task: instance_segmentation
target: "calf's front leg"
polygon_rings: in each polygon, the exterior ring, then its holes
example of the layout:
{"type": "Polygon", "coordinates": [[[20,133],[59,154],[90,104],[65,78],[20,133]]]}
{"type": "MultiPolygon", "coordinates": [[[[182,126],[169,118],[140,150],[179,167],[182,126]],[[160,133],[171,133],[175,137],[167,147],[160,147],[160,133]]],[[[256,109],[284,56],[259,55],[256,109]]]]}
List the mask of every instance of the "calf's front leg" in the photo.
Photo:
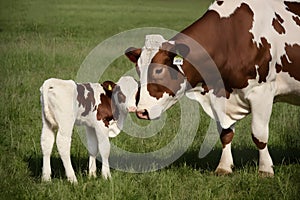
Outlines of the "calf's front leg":
{"type": "Polygon", "coordinates": [[[88,148],[89,154],[89,177],[96,177],[96,159],[98,152],[98,142],[96,134],[95,129],[91,127],[86,127],[87,141],[88,148]]]}

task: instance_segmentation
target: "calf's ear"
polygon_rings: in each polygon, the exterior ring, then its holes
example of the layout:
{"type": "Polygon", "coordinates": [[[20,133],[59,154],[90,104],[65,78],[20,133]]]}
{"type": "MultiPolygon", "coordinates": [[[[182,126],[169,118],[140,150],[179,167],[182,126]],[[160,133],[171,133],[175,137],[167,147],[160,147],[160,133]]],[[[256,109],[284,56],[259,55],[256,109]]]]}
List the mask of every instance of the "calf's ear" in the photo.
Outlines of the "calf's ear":
{"type": "Polygon", "coordinates": [[[114,87],[115,89],[116,84],[114,82],[110,81],[106,81],[101,84],[101,85],[105,91],[106,94],[110,97],[111,97],[114,87]]]}
{"type": "Polygon", "coordinates": [[[129,59],[131,62],[136,63],[137,63],[138,60],[141,54],[141,48],[139,48],[129,47],[125,52],[125,54],[129,59]]]}

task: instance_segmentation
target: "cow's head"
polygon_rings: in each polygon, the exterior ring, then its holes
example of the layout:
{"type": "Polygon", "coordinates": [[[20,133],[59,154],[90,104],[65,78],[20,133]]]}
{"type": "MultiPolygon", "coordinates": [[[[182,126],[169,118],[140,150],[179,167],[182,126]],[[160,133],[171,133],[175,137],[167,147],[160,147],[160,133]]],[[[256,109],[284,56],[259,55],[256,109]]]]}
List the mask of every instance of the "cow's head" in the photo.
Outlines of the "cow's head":
{"type": "Polygon", "coordinates": [[[177,102],[179,98],[183,96],[187,86],[187,82],[182,68],[183,62],[188,62],[183,59],[189,52],[189,49],[186,45],[176,44],[174,42],[165,40],[161,35],[146,35],[145,47],[141,48],[134,48],[132,47],[126,50],[125,54],[132,62],[136,64],[136,68],[137,72],[140,77],[140,88],[139,93],[140,99],[137,108],[137,117],[144,119],[152,119],[159,118],[163,112],[177,102]]]}

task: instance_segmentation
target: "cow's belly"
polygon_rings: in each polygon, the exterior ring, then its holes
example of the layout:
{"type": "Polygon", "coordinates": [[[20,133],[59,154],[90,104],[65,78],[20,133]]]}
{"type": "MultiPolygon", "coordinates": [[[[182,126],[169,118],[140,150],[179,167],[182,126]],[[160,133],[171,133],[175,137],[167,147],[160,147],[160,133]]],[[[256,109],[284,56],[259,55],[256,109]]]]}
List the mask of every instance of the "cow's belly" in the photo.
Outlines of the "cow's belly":
{"type": "Polygon", "coordinates": [[[289,76],[289,74],[285,72],[282,72],[278,74],[276,80],[276,94],[274,100],[274,102],[284,102],[296,105],[300,105],[300,81],[298,81],[295,79],[289,76]]]}

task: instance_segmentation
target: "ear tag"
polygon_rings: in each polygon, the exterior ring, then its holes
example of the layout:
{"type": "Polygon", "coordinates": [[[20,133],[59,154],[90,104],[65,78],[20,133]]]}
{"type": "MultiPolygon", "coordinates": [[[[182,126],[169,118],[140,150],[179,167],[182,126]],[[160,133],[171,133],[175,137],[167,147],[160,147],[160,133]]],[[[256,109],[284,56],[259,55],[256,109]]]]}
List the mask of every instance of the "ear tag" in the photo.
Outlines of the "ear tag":
{"type": "Polygon", "coordinates": [[[181,56],[177,55],[176,55],[173,60],[173,65],[183,65],[183,58],[181,56]]]}
{"type": "Polygon", "coordinates": [[[108,88],[108,90],[111,91],[112,89],[112,87],[109,83],[108,88]]]}

